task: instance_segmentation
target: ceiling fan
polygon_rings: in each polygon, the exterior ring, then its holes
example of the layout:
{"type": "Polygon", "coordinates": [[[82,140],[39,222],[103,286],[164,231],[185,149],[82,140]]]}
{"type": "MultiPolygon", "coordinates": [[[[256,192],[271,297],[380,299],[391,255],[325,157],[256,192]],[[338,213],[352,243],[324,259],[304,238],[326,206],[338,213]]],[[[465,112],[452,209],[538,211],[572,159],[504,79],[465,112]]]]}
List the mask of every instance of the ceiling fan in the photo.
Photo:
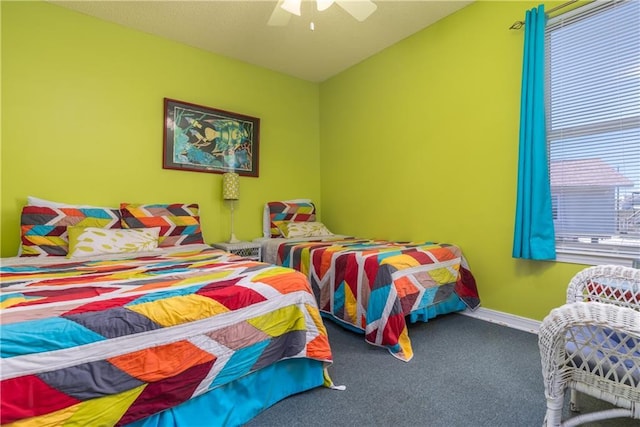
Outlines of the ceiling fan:
{"type": "MultiPolygon", "coordinates": [[[[324,11],[335,3],[351,15],[357,20],[361,22],[368,18],[377,8],[376,4],[369,0],[316,0],[317,11],[324,11]]],[[[269,20],[267,25],[274,26],[283,26],[287,24],[292,14],[302,16],[300,11],[302,0],[278,0],[269,20]]]]}

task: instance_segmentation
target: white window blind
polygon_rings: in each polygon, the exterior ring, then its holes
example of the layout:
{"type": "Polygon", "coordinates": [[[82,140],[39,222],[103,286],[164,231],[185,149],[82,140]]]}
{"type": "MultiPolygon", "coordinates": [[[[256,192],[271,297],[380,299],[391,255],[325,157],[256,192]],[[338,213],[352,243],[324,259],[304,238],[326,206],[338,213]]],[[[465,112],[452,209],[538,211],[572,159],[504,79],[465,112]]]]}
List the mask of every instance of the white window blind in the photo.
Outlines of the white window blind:
{"type": "Polygon", "coordinates": [[[546,29],[546,107],[550,178],[558,260],[590,264],[615,263],[637,266],[640,261],[640,0],[623,1],[597,1],[549,20],[546,29]]]}

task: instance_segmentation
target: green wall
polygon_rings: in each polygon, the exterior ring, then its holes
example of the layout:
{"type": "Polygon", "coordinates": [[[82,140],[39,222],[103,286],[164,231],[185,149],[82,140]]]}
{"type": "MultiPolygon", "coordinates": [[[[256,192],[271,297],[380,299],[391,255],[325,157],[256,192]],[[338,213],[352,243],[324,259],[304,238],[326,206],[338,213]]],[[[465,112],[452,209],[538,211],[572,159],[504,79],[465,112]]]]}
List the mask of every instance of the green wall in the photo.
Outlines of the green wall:
{"type": "Polygon", "coordinates": [[[120,202],[199,202],[205,238],[210,242],[228,238],[230,213],[220,200],[221,175],[161,169],[163,100],[164,96],[261,118],[260,178],[241,177],[242,198],[236,213],[235,232],[240,239],[251,239],[261,234],[261,211],[264,201],[307,196],[318,202],[322,219],[334,232],[381,238],[451,242],[461,246],[476,277],[483,307],[539,320],[552,308],[562,304],[567,281],[582,265],[516,260],[511,257],[518,141],[519,102],[523,31],[508,31],[508,27],[538,3],[479,1],[321,84],[313,84],[99,20],[42,2],[2,2],[2,95],[1,226],[2,256],[14,256],[19,238],[19,211],[29,195],[75,203],[115,206],[120,202]]]}
{"type": "Polygon", "coordinates": [[[517,169],[520,84],[522,60],[523,32],[507,29],[513,22],[524,18],[525,11],[538,3],[481,1],[469,6],[321,84],[321,171],[323,222],[335,232],[390,239],[429,240],[459,244],[476,276],[483,307],[540,320],[551,308],[563,304],[566,285],[573,274],[584,266],[558,263],[516,260],[511,257],[514,221],[517,169]]]}
{"type": "Polygon", "coordinates": [[[221,202],[221,174],[162,170],[163,97],[167,97],[261,118],[259,178],[241,177],[241,198],[235,211],[235,235],[241,239],[260,238],[262,206],[266,201],[308,196],[320,202],[319,145],[319,90],[318,85],[109,23],[43,2],[2,2],[2,85],[1,256],[15,256],[19,240],[19,212],[29,195],[72,203],[117,206],[120,202],[151,203],[195,202],[200,204],[204,238],[209,242],[228,239],[230,226],[229,208],[221,202]]]}

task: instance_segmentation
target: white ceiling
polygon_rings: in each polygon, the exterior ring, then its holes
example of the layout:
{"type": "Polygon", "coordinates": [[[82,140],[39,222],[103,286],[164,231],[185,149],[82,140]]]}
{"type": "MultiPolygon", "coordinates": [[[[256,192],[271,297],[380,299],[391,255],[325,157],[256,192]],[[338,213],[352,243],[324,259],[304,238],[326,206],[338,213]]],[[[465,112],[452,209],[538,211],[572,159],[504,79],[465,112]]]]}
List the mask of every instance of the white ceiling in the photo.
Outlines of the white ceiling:
{"type": "Polygon", "coordinates": [[[131,1],[105,1],[99,0],[69,1],[49,0],[54,4],[138,30],[313,82],[321,82],[473,2],[456,0],[441,1],[433,0],[374,0],[378,8],[365,22],[359,22],[336,4],[321,13],[316,10],[314,1],[303,1],[301,17],[293,15],[285,27],[268,26],[267,22],[277,2],[273,0],[240,1],[236,0],[208,1],[181,0],[131,1]],[[310,21],[314,21],[315,31],[310,30],[310,21]]]}

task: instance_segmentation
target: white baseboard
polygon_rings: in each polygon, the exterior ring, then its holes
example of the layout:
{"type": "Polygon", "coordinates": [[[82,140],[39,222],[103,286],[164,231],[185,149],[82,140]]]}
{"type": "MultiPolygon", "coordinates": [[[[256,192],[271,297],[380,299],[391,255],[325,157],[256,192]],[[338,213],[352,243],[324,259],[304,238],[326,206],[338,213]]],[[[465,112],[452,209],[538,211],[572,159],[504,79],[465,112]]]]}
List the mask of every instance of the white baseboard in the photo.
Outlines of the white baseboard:
{"type": "Polygon", "coordinates": [[[531,333],[538,334],[539,328],[541,322],[531,319],[481,307],[473,311],[467,309],[457,313],[464,315],[498,324],[531,333]]]}

